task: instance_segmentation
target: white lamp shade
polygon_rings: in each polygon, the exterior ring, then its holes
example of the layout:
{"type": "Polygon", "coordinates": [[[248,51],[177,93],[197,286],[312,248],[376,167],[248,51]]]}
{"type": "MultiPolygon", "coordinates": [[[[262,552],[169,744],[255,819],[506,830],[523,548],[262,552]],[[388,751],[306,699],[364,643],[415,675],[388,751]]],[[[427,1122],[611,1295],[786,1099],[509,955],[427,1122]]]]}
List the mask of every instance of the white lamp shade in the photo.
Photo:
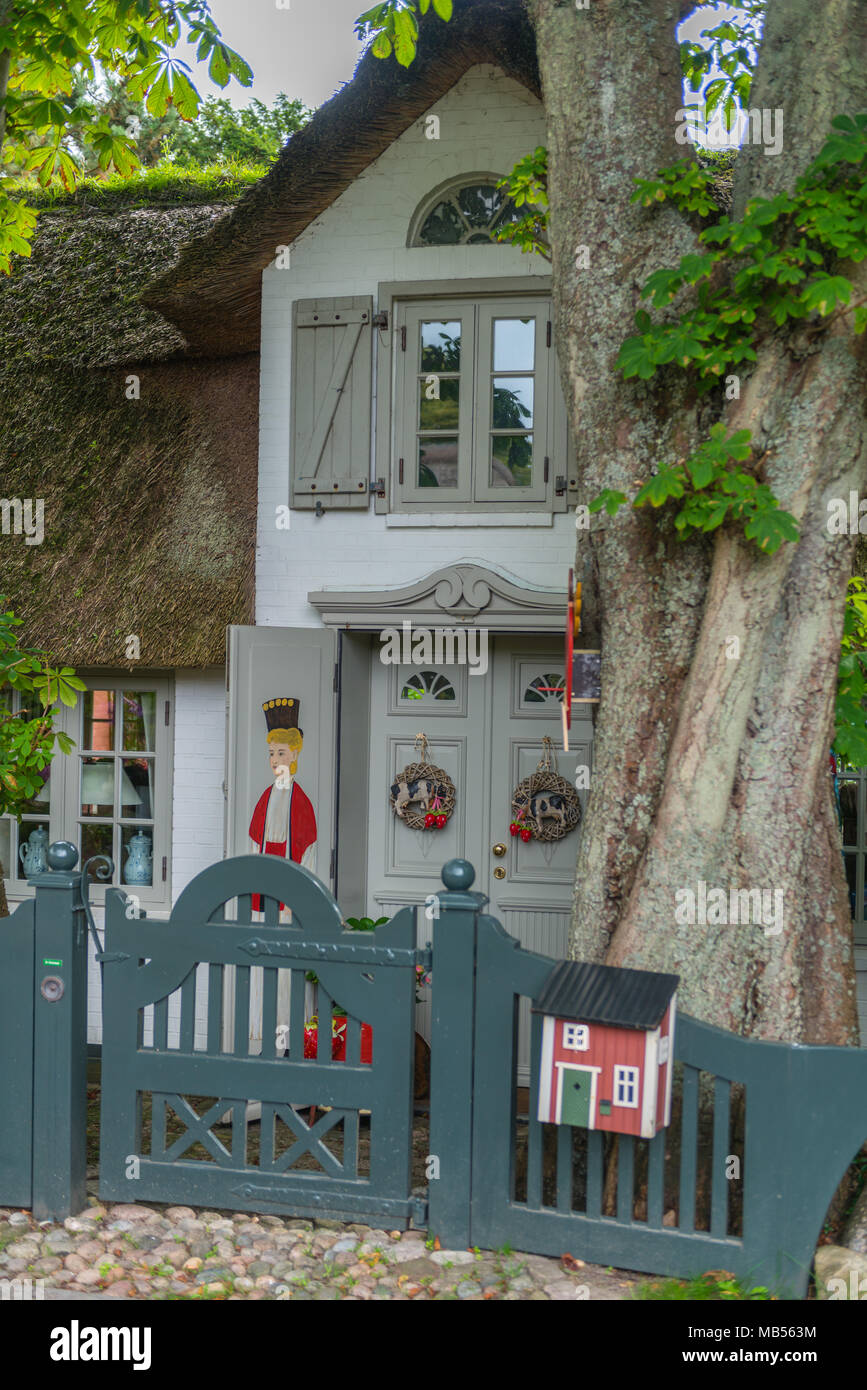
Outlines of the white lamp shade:
{"type": "MultiPolygon", "coordinates": [[[[92,764],[85,764],[82,769],[81,801],[83,805],[114,805],[114,767],[112,763],[100,762],[92,764]]],[[[140,806],[143,799],[126,773],[121,771],[121,806],[140,806]]]]}

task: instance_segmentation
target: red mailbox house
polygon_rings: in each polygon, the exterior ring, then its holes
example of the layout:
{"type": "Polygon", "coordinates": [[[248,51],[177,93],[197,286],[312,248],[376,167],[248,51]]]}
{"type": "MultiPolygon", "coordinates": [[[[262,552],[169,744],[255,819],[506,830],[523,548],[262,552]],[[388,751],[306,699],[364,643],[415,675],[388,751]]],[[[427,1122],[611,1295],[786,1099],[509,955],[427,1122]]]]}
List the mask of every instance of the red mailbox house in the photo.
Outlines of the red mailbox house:
{"type": "Polygon", "coordinates": [[[672,1061],[678,976],[564,960],[553,969],[531,1010],[543,1016],[538,1111],[538,1120],[651,1138],[670,1122],[672,1061]]]}

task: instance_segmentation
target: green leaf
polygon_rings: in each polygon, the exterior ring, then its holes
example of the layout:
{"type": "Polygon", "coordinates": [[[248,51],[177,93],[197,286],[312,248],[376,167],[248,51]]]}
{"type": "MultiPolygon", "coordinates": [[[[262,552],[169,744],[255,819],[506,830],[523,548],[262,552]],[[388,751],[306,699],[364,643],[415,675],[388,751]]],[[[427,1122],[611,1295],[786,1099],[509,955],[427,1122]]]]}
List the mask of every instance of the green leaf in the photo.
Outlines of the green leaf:
{"type": "Polygon", "coordinates": [[[628,501],[627,496],[620,491],[609,489],[604,489],[589,503],[588,510],[593,514],[604,508],[608,515],[614,516],[622,505],[628,501]]]}
{"type": "Polygon", "coordinates": [[[164,68],[148,93],[146,104],[147,111],[153,116],[160,117],[164,115],[168,107],[170,91],[168,70],[164,68]]]}
{"type": "Polygon", "coordinates": [[[383,59],[388,57],[392,52],[392,42],[388,35],[383,31],[377,35],[372,46],[372,51],[375,57],[383,59]]]}
{"type": "Polygon", "coordinates": [[[172,101],[182,119],[193,120],[199,109],[199,94],[183,71],[175,70],[172,88],[172,101]]]}
{"type": "Polygon", "coordinates": [[[434,9],[437,14],[442,20],[447,21],[452,18],[453,10],[453,0],[433,0],[434,9]]]}

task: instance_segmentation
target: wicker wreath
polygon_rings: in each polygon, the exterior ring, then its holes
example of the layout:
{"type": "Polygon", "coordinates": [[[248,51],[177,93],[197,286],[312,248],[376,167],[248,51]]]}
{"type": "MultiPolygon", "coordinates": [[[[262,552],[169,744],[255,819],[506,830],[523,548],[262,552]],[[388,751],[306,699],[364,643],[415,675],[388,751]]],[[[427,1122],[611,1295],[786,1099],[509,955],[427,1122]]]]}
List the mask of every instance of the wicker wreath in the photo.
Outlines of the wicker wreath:
{"type": "Polygon", "coordinates": [[[573,785],[557,773],[552,741],[546,737],[543,741],[543,756],[534,773],[520,782],[512,794],[512,832],[515,836],[523,831],[529,831],[531,835],[524,837],[546,842],[559,841],[579,824],[581,817],[580,801],[573,785]]]}
{"type": "Polygon", "coordinates": [[[409,828],[416,830],[443,828],[456,806],[456,789],[449,775],[441,768],[428,761],[425,735],[419,735],[415,744],[421,755],[421,760],[408,765],[398,773],[390,789],[390,800],[393,811],[409,828]]]}

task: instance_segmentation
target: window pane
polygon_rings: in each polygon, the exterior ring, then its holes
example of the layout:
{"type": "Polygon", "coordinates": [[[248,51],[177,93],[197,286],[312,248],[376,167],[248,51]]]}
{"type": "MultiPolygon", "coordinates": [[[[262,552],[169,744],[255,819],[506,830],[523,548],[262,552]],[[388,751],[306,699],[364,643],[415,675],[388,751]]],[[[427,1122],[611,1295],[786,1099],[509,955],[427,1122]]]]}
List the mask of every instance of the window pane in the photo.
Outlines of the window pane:
{"type": "Polygon", "coordinates": [[[530,486],[532,479],[532,435],[500,435],[491,437],[491,486],[530,486]]]}
{"type": "Polygon", "coordinates": [[[154,759],[122,759],[120,799],[120,813],[122,817],[140,819],[151,819],[153,815],[153,783],[154,759]]]}
{"type": "Polygon", "coordinates": [[[527,429],[533,427],[534,382],[532,377],[494,377],[493,384],[492,425],[493,429],[527,429]]]}
{"type": "Polygon", "coordinates": [[[419,382],[419,427],[423,429],[446,429],[457,430],[459,422],[459,397],[460,379],[441,377],[434,374],[428,378],[421,378],[419,382]]]}
{"type": "Polygon", "coordinates": [[[115,700],[114,690],[95,690],[84,693],[84,726],[82,744],[82,748],[103,751],[110,751],[114,749],[114,722],[115,700]]]}
{"type": "Polygon", "coordinates": [[[453,245],[458,243],[464,233],[464,226],[456,210],[447,202],[442,202],[435,207],[425,220],[419,235],[420,243],[430,245],[453,245]]]}
{"type": "Polygon", "coordinates": [[[501,210],[505,196],[493,185],[484,185],[467,185],[458,192],[456,199],[458,207],[472,227],[479,228],[487,227],[495,214],[501,210]]]}
{"type": "Polygon", "coordinates": [[[32,798],[22,804],[22,812],[44,813],[50,805],[51,792],[50,775],[50,764],[40,775],[44,781],[32,798]]]}
{"type": "Polygon", "coordinates": [[[844,780],[839,783],[840,805],[842,824],[842,833],[843,843],[854,847],[857,843],[857,802],[858,784],[857,780],[844,780]]]}
{"type": "Polygon", "coordinates": [[[460,368],[461,338],[461,321],[430,321],[421,323],[421,349],[420,362],[421,370],[427,372],[458,372],[460,368]]]}
{"type": "Polygon", "coordinates": [[[521,319],[495,319],[494,327],[493,371],[530,371],[534,370],[535,348],[535,318],[521,319]]]}
{"type": "Polygon", "coordinates": [[[113,858],[113,827],[109,825],[83,824],[80,826],[81,844],[81,862],[82,866],[93,856],[102,854],[113,858]]]}
{"type": "Polygon", "coordinates": [[[4,878],[16,878],[15,865],[13,858],[15,841],[14,830],[14,821],[4,816],[0,821],[0,864],[4,878]]]}
{"type": "Polygon", "coordinates": [[[45,872],[48,867],[46,856],[49,840],[49,821],[24,820],[18,830],[17,877],[24,879],[37,873],[45,872]]]}
{"type": "Polygon", "coordinates": [[[122,839],[122,863],[120,867],[120,881],[126,884],[145,886],[150,886],[153,880],[152,869],[152,855],[153,841],[152,828],[123,827],[121,831],[122,839]]]}
{"type": "Polygon", "coordinates": [[[155,747],[156,707],[156,694],[153,690],[140,692],[124,692],[122,696],[123,714],[123,735],[122,746],[124,750],[138,752],[153,752],[155,747]]]}
{"type": "Polygon", "coordinates": [[[114,758],[91,758],[82,759],[81,776],[81,807],[80,814],[86,816],[114,816],[114,758]]]}
{"type": "Polygon", "coordinates": [[[419,439],[418,475],[417,484],[420,487],[455,487],[457,483],[458,461],[458,437],[440,438],[433,439],[419,439]]]}

